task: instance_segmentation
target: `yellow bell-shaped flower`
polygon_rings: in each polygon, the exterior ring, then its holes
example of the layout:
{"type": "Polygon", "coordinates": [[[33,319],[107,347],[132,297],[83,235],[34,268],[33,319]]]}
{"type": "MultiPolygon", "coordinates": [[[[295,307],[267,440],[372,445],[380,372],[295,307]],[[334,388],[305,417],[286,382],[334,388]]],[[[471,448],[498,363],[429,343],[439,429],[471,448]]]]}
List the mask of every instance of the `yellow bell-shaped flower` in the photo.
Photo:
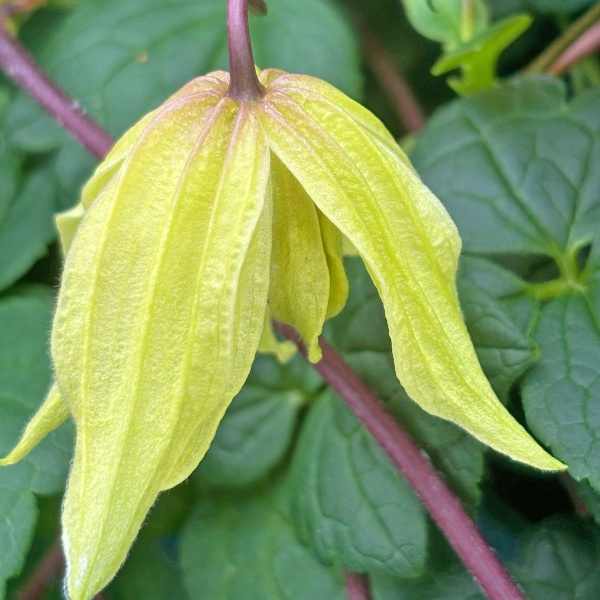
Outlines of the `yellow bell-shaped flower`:
{"type": "Polygon", "coordinates": [[[218,72],[194,80],[127,132],[110,152],[83,191],[81,205],[61,219],[61,230],[68,249],[52,335],[56,384],[15,450],[0,464],[10,464],[21,458],[40,438],[72,414],[77,430],[76,449],[63,509],[63,538],[68,567],[66,588],[72,600],[88,600],[101,590],[117,572],[157,495],[187,478],[206,452],[226,408],[245,381],[262,338],[265,347],[276,347],[266,314],[295,328],[306,342],[312,362],[320,359],[318,340],[325,320],[342,310],[349,289],[343,265],[342,240],[346,235],[364,261],[385,306],[398,378],[412,399],[426,410],[460,425],[486,444],[518,460],[541,469],[560,469],[564,466],[545,452],[505,410],[483,375],[461,315],[454,281],[461,240],[445,209],[423,183],[388,132],[374,116],[330,85],[310,77],[266,70],[259,74],[261,97],[231,98],[228,73],[218,72]]]}

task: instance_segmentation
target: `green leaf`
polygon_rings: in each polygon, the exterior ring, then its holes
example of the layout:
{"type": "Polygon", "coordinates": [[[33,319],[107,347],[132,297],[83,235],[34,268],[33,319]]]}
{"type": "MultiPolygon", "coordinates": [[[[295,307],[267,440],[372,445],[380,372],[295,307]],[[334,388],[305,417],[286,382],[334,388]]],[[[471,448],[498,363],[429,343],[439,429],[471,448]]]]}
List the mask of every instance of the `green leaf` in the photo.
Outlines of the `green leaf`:
{"type": "Polygon", "coordinates": [[[552,516],[533,528],[523,536],[514,571],[519,582],[532,600],[597,600],[600,587],[600,533],[597,527],[572,517],[552,516]]]}
{"type": "MultiPolygon", "coordinates": [[[[50,384],[50,364],[47,347],[52,307],[52,297],[48,292],[44,296],[38,292],[0,298],[0,454],[4,455],[13,446],[33,411],[42,400],[50,384]]],[[[26,459],[14,466],[0,468],[0,598],[3,598],[4,586],[7,579],[19,573],[27,553],[37,518],[37,510],[34,494],[51,494],[59,492],[63,488],[68,467],[72,437],[70,429],[62,427],[44,440],[26,459]]]]}
{"type": "Polygon", "coordinates": [[[133,548],[123,568],[108,589],[108,593],[113,600],[129,600],[136,598],[147,600],[163,600],[170,598],[177,600],[185,600],[189,597],[183,588],[182,575],[174,558],[167,552],[166,543],[159,540],[144,541],[140,540],[133,548]]]}
{"type": "MultiPolygon", "coordinates": [[[[507,269],[488,259],[471,255],[464,255],[461,259],[458,276],[459,289],[464,286],[466,282],[470,282],[501,302],[502,307],[506,310],[519,330],[526,333],[526,339],[530,339],[529,334],[539,313],[539,302],[532,296],[527,294],[528,283],[507,269]]],[[[536,345],[534,350],[535,356],[540,355],[536,345]]]]}
{"type": "Polygon", "coordinates": [[[523,333],[500,302],[484,288],[462,278],[459,285],[459,292],[466,323],[478,355],[492,386],[500,398],[505,400],[512,385],[538,357],[538,349],[534,342],[523,333]]]}
{"type": "Polygon", "coordinates": [[[533,11],[541,14],[564,13],[574,13],[582,10],[592,5],[594,0],[488,0],[491,8],[495,16],[500,17],[522,11],[533,11]]]}
{"type": "Polygon", "coordinates": [[[577,293],[566,294],[552,300],[543,308],[533,335],[541,347],[542,356],[525,379],[523,387],[523,399],[528,423],[539,438],[552,449],[556,456],[569,465],[571,475],[577,479],[588,478],[595,489],[600,489],[600,367],[600,299],[597,286],[585,295],[577,293]]]}
{"type": "Polygon", "coordinates": [[[46,253],[47,246],[54,236],[52,216],[54,205],[54,198],[46,180],[47,173],[43,165],[26,166],[24,156],[14,148],[7,138],[5,119],[5,114],[10,101],[6,89],[0,88],[0,269],[0,290],[7,288],[28,271],[35,261],[46,253]]]}
{"type": "Polygon", "coordinates": [[[577,249],[590,242],[600,215],[599,189],[600,170],[590,167],[600,151],[600,90],[594,89],[567,103],[565,86],[560,80],[541,76],[513,80],[503,87],[469,98],[454,102],[437,113],[417,142],[412,158],[423,179],[443,201],[457,224],[467,251],[481,253],[535,253],[551,257],[561,266],[577,249]]]}
{"type": "MultiPolygon", "coordinates": [[[[119,135],[141,116],[160,104],[172,93],[189,80],[213,70],[228,68],[226,36],[226,2],[219,0],[85,0],[57,27],[45,29],[46,40],[36,57],[56,80],[114,135],[119,135]]],[[[313,75],[329,81],[354,97],[359,96],[362,83],[358,47],[350,26],[330,0],[305,0],[301,6],[294,0],[270,0],[268,17],[253,20],[255,60],[261,68],[272,67],[313,75]]],[[[62,144],[66,136],[22,93],[10,114],[12,140],[29,151],[47,151],[62,144]]],[[[37,18],[44,18],[42,10],[37,18]]]]}
{"type": "Polygon", "coordinates": [[[0,290],[6,289],[27,272],[37,260],[46,254],[48,245],[56,236],[53,219],[55,207],[55,198],[53,190],[48,181],[49,171],[43,166],[34,168],[24,173],[24,177],[16,192],[10,200],[4,214],[0,216],[0,290]]]}
{"type": "Polygon", "coordinates": [[[408,577],[420,574],[425,557],[426,519],[422,506],[410,487],[381,449],[356,418],[332,392],[328,390],[313,406],[303,427],[295,453],[293,468],[294,477],[293,512],[300,537],[310,543],[320,558],[327,563],[340,563],[350,570],[360,572],[380,572],[408,577]]]}
{"type": "Polygon", "coordinates": [[[434,531],[430,540],[426,571],[421,577],[414,579],[404,579],[376,574],[371,579],[371,589],[373,600],[481,600],[485,599],[477,584],[442,537],[440,532],[434,531]]]}
{"type": "Polygon", "coordinates": [[[298,541],[292,528],[281,509],[282,502],[277,489],[255,496],[231,498],[207,497],[199,503],[195,515],[184,527],[180,550],[180,560],[186,587],[191,598],[209,598],[213,600],[230,600],[234,599],[255,600],[312,600],[319,598],[330,600],[345,600],[345,594],[340,573],[322,565],[307,548],[298,541]]]}
{"type": "Polygon", "coordinates": [[[299,357],[284,365],[279,365],[273,357],[258,356],[247,381],[230,406],[220,424],[215,437],[207,454],[193,475],[200,483],[212,486],[241,487],[254,483],[266,475],[282,461],[288,451],[296,429],[299,411],[307,401],[311,399],[322,384],[317,374],[299,357]]]}

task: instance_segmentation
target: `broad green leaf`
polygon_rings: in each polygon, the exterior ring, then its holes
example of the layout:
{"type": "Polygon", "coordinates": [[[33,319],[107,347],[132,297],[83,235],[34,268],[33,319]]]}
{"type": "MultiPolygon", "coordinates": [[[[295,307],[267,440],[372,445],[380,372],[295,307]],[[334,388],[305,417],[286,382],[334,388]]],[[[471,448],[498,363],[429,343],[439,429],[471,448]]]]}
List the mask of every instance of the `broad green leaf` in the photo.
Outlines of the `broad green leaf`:
{"type": "Polygon", "coordinates": [[[25,165],[25,156],[10,143],[6,131],[5,115],[9,100],[7,90],[0,88],[0,290],[6,289],[28,271],[37,259],[46,253],[47,245],[54,237],[52,214],[54,207],[54,197],[47,181],[49,172],[43,163],[31,166],[25,165]]]}
{"type": "Polygon", "coordinates": [[[555,515],[535,526],[523,536],[518,556],[515,562],[514,573],[531,600],[597,600],[600,587],[600,530],[590,523],[571,517],[555,515]]]}
{"type": "Polygon", "coordinates": [[[325,564],[336,563],[356,572],[379,572],[409,577],[420,573],[425,559],[426,519],[422,506],[410,487],[391,462],[355,417],[330,390],[323,394],[312,408],[303,426],[295,452],[293,466],[293,515],[301,539],[309,543],[325,564]]]}
{"type": "Polygon", "coordinates": [[[342,600],[346,598],[341,572],[322,565],[306,546],[300,543],[285,514],[287,510],[280,499],[274,497],[278,492],[272,484],[270,491],[255,496],[234,498],[206,497],[199,503],[195,514],[184,527],[180,550],[180,563],[190,598],[206,598],[212,600],[313,600],[317,599],[342,600]]]}
{"type": "MultiPolygon", "coordinates": [[[[37,405],[42,401],[50,383],[50,364],[47,345],[51,319],[52,299],[50,293],[23,293],[17,296],[4,296],[0,302],[0,455],[4,455],[12,448],[37,405]]],[[[64,485],[70,455],[72,438],[70,428],[64,427],[49,436],[26,459],[14,466],[0,468],[0,598],[4,597],[4,586],[7,579],[19,573],[27,553],[37,518],[35,494],[53,494],[59,492],[64,485]]]]}
{"type": "Polygon", "coordinates": [[[498,89],[450,104],[435,115],[418,141],[412,155],[415,166],[425,181],[441,199],[450,212],[460,231],[465,250],[480,253],[531,253],[547,255],[562,266],[573,252],[590,241],[600,216],[600,170],[590,167],[600,158],[600,91],[595,88],[567,103],[565,86],[560,80],[539,76],[514,80],[498,89]]]}
{"type": "Polygon", "coordinates": [[[315,372],[299,357],[284,365],[278,364],[274,358],[258,356],[247,381],[230,406],[221,422],[207,455],[200,464],[194,475],[200,484],[221,487],[246,487],[264,477],[283,460],[290,447],[297,425],[299,411],[315,394],[322,384],[315,372]]]}
{"type": "Polygon", "coordinates": [[[539,353],[537,346],[529,337],[525,335],[499,300],[482,287],[464,278],[465,268],[462,268],[463,278],[459,282],[459,293],[466,324],[485,372],[498,396],[505,400],[512,385],[538,357],[539,353]]]}
{"type": "Polygon", "coordinates": [[[477,584],[439,532],[435,530],[430,537],[426,569],[421,577],[410,579],[405,579],[377,574],[371,576],[371,588],[373,600],[483,600],[484,597],[477,584]]]}
{"type": "Polygon", "coordinates": [[[0,217],[0,290],[6,289],[26,273],[38,259],[46,254],[48,245],[53,241],[56,235],[53,222],[53,214],[55,210],[55,195],[48,179],[51,174],[47,167],[27,169],[22,175],[22,179],[18,189],[9,202],[5,212],[0,217]]]}
{"type": "MultiPolygon", "coordinates": [[[[228,69],[226,37],[226,2],[222,0],[182,0],[175,3],[171,0],[83,0],[61,25],[43,30],[46,39],[36,55],[42,65],[78,102],[115,135],[119,135],[136,120],[159,104],[188,80],[216,69],[228,69]]],[[[329,81],[354,97],[360,95],[361,81],[360,60],[356,41],[348,23],[331,0],[305,0],[300,7],[295,0],[270,0],[269,15],[261,19],[253,19],[255,60],[261,68],[275,67],[316,76],[329,81]]],[[[54,149],[65,141],[65,135],[22,93],[10,113],[12,139],[21,147],[36,151],[54,149]]],[[[37,17],[43,19],[43,10],[37,17]]]]}
{"type": "Polygon", "coordinates": [[[600,301],[597,284],[595,289],[587,294],[570,293],[551,300],[543,309],[533,334],[541,349],[541,357],[525,379],[523,386],[523,398],[527,419],[534,432],[569,466],[571,475],[577,479],[587,478],[594,487],[600,490],[600,360],[600,301]]]}
{"type": "MultiPolygon", "coordinates": [[[[464,255],[461,260],[458,277],[459,289],[470,283],[483,290],[490,296],[501,302],[502,306],[510,316],[517,327],[527,339],[539,313],[539,302],[531,295],[527,294],[528,283],[512,272],[494,262],[490,259],[471,255],[464,255]]],[[[538,356],[538,351],[536,347],[533,352],[538,356]]]]}

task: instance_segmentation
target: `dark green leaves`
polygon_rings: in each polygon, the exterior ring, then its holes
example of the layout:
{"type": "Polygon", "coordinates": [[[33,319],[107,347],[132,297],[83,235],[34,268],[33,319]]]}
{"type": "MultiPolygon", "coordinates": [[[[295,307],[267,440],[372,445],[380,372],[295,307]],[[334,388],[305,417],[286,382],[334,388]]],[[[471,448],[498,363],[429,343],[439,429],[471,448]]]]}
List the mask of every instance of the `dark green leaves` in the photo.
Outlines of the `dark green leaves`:
{"type": "Polygon", "coordinates": [[[399,475],[389,459],[366,432],[355,417],[332,392],[326,392],[314,405],[303,428],[297,447],[294,465],[295,489],[293,496],[293,512],[301,539],[309,542],[321,558],[328,563],[338,562],[351,570],[391,573],[400,576],[413,576],[420,573],[425,556],[426,522],[422,506],[405,480],[399,475]]]}
{"type": "Polygon", "coordinates": [[[43,163],[27,165],[24,157],[9,141],[6,132],[5,115],[9,101],[9,97],[5,90],[0,87],[0,291],[8,287],[30,269],[34,262],[46,253],[47,246],[54,236],[52,217],[54,206],[54,196],[47,180],[50,173],[43,163]]]}
{"type": "Polygon", "coordinates": [[[181,562],[186,586],[191,598],[209,598],[213,600],[231,600],[235,599],[254,600],[313,600],[317,598],[332,600],[344,600],[345,596],[340,572],[323,566],[297,539],[287,517],[285,489],[273,491],[249,498],[207,498],[200,503],[194,516],[185,526],[181,548],[181,562]]]}
{"type": "Polygon", "coordinates": [[[545,307],[540,317],[534,334],[542,350],[542,356],[526,379],[523,390],[525,407],[528,421],[534,430],[570,467],[570,471],[576,479],[588,478],[596,488],[600,490],[600,360],[600,306],[596,300],[580,294],[570,293],[555,299],[545,307]]]}
{"type": "Polygon", "coordinates": [[[600,587],[600,532],[588,523],[571,518],[556,516],[545,521],[524,535],[516,562],[515,574],[531,600],[596,600],[600,587]]]}
{"type": "MultiPolygon", "coordinates": [[[[52,302],[50,294],[32,292],[0,298],[0,453],[4,454],[13,447],[21,431],[50,386],[50,368],[47,348],[52,302]]],[[[51,435],[18,465],[0,468],[0,598],[3,598],[4,583],[8,578],[19,573],[27,552],[37,517],[37,511],[34,493],[50,494],[59,492],[64,484],[72,440],[69,429],[63,427],[51,435]]]]}
{"type": "Polygon", "coordinates": [[[600,204],[597,200],[600,187],[600,170],[591,167],[600,155],[600,121],[597,117],[600,106],[600,93],[592,91],[579,97],[567,105],[564,85],[557,79],[533,77],[514,81],[494,91],[452,104],[436,115],[420,138],[412,157],[425,182],[441,197],[458,226],[467,251],[483,253],[541,253],[562,262],[570,252],[590,241],[600,216],[600,204]]]}
{"type": "Polygon", "coordinates": [[[195,476],[201,484],[229,487],[243,487],[256,482],[281,462],[291,445],[297,425],[299,411],[315,394],[322,385],[320,378],[299,356],[284,365],[278,365],[273,357],[259,356],[256,360],[248,380],[229,408],[217,431],[215,438],[207,454],[196,471],[195,476]]]}

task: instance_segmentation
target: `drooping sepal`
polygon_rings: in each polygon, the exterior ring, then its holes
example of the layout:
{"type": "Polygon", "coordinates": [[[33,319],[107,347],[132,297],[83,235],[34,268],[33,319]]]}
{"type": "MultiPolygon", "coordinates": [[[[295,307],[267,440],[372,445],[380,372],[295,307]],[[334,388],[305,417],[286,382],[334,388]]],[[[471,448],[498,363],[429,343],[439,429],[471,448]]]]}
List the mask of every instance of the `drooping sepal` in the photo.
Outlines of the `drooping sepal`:
{"type": "Polygon", "coordinates": [[[262,104],[262,117],[272,150],[293,174],[326,217],[351,241],[364,261],[383,301],[390,332],[397,375],[410,397],[428,411],[458,424],[485,443],[517,460],[548,470],[563,469],[564,465],[546,453],[514,419],[495,396],[481,369],[461,315],[455,283],[457,261],[460,250],[460,239],[454,225],[442,205],[420,180],[401,153],[392,151],[384,136],[372,123],[366,122],[362,110],[355,113],[350,102],[343,105],[305,83],[305,77],[295,89],[292,76],[284,85],[277,86],[277,78],[262,104]]]}
{"type": "Polygon", "coordinates": [[[186,478],[205,453],[225,409],[247,376],[261,335],[268,292],[271,220],[268,197],[269,150],[259,122],[248,107],[221,97],[212,90],[176,96],[147,121],[116,172],[86,189],[96,191],[67,256],[52,338],[53,356],[58,380],[78,428],[75,456],[63,510],[63,538],[67,561],[67,589],[72,600],[89,600],[114,576],[158,493],[186,478]]]}
{"type": "Polygon", "coordinates": [[[329,267],[323,245],[320,222],[315,205],[304,189],[277,157],[273,156],[271,160],[271,182],[273,197],[273,244],[271,264],[271,285],[269,295],[269,303],[273,318],[295,328],[306,343],[309,360],[316,363],[322,357],[318,341],[327,315],[330,294],[329,267]]]}

